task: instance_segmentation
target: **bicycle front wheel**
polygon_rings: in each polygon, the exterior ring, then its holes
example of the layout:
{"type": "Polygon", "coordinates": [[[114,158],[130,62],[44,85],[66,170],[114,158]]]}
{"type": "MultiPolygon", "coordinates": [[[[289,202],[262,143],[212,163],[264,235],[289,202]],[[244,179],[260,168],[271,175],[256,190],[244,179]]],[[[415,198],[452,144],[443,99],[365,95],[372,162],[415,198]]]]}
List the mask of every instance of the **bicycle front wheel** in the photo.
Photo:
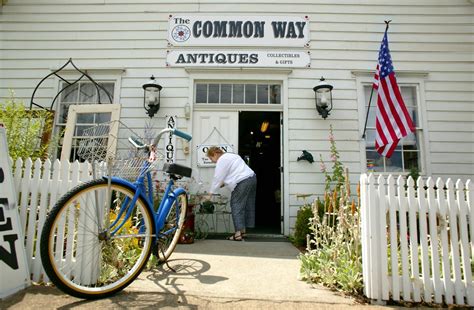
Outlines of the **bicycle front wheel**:
{"type": "Polygon", "coordinates": [[[106,179],[98,179],[83,184],[73,189],[60,199],[54,207],[45,222],[41,237],[41,257],[44,269],[51,281],[64,292],[77,297],[91,299],[107,297],[125,288],[137,277],[146,264],[151,252],[155,233],[153,218],[145,201],[139,198],[133,206],[134,189],[114,182],[109,185],[106,179]]]}
{"type": "Polygon", "coordinates": [[[162,262],[166,261],[171,255],[176,247],[183,229],[183,225],[185,220],[187,207],[187,197],[186,193],[182,193],[174,200],[166,218],[165,223],[163,228],[158,235],[158,243],[157,247],[158,255],[159,260],[162,262]]]}

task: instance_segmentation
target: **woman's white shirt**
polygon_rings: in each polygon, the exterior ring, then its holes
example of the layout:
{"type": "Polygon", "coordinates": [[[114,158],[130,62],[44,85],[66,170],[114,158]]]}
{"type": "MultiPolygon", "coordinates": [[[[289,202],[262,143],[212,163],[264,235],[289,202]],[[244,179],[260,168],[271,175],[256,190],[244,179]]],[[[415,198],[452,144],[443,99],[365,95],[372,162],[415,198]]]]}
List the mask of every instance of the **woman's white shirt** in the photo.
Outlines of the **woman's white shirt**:
{"type": "Polygon", "coordinates": [[[232,192],[237,184],[241,181],[254,175],[254,171],[249,167],[239,155],[231,153],[223,153],[219,158],[216,163],[213,181],[211,186],[210,193],[214,193],[223,185],[227,186],[232,192]]]}

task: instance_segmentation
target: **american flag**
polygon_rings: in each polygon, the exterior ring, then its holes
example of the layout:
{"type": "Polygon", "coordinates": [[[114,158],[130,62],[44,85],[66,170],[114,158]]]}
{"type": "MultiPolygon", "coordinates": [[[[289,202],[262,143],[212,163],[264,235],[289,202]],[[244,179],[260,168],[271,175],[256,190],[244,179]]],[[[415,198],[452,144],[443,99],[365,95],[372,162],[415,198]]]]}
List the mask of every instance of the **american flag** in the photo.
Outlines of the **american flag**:
{"type": "Polygon", "coordinates": [[[415,131],[414,125],[403,100],[396,79],[388,45],[387,31],[386,30],[381,44],[376,72],[374,78],[373,88],[377,90],[376,134],[375,143],[375,147],[378,153],[388,158],[392,155],[400,139],[415,131]]]}

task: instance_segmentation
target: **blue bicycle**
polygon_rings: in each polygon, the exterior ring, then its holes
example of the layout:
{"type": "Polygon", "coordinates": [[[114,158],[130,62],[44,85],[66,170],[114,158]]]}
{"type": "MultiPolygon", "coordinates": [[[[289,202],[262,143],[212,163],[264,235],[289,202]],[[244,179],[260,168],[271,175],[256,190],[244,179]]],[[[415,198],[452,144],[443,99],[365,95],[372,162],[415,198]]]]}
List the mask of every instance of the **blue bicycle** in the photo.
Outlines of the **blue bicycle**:
{"type": "MultiPolygon", "coordinates": [[[[161,137],[166,133],[171,133],[189,141],[191,136],[175,129],[163,129],[149,145],[140,143],[137,139],[130,137],[129,141],[134,147],[134,153],[145,153],[149,156],[133,156],[138,168],[133,170],[134,164],[127,160],[123,166],[127,169],[138,171],[136,179],[132,182],[122,177],[117,177],[113,170],[117,167],[109,162],[106,176],[81,184],[70,191],[59,200],[48,215],[41,234],[41,259],[47,276],[57,287],[66,293],[81,298],[93,299],[107,297],[127,287],[140,273],[146,265],[152,251],[162,261],[166,261],[177,245],[185,218],[187,206],[187,194],[185,189],[176,186],[176,181],[181,178],[191,176],[191,168],[175,164],[164,164],[163,171],[170,177],[158,208],[154,208],[153,189],[153,180],[150,172],[159,160],[156,157],[156,147],[161,137]]],[[[95,139],[83,148],[95,156],[99,153],[104,144],[95,139]]]]}

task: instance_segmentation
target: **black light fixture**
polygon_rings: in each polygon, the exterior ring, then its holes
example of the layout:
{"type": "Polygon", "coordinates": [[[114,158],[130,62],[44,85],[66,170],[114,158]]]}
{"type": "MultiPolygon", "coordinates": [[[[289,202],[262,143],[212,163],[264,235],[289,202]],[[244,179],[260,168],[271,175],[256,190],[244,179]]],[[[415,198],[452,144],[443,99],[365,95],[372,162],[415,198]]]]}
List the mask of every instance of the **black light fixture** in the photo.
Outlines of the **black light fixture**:
{"type": "Polygon", "coordinates": [[[317,110],[324,120],[326,119],[333,107],[332,102],[332,92],[333,86],[327,83],[322,76],[319,84],[312,89],[315,93],[315,98],[316,106],[317,110]]]}
{"type": "Polygon", "coordinates": [[[155,114],[156,114],[160,107],[160,93],[162,86],[157,83],[154,76],[152,75],[149,81],[142,86],[144,90],[144,108],[151,119],[155,114]]]}

